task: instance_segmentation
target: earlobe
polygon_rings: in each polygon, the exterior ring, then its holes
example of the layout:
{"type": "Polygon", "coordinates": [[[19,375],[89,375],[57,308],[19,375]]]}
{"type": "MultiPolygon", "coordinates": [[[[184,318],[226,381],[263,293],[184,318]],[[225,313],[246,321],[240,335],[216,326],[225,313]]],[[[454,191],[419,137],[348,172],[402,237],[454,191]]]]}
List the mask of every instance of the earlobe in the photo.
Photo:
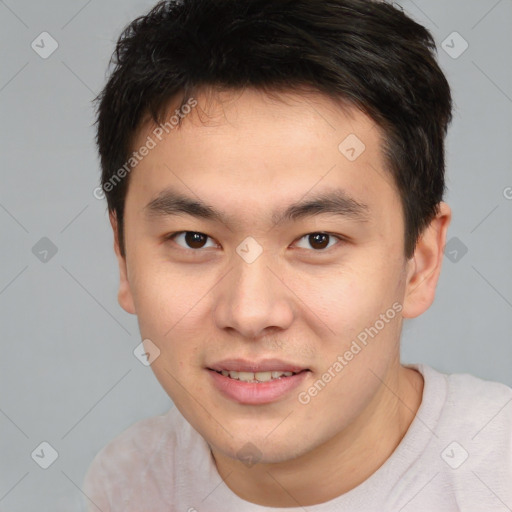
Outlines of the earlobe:
{"type": "Polygon", "coordinates": [[[402,314],[404,318],[414,318],[425,312],[434,301],[436,288],[441,270],[447,231],[451,218],[451,209],[446,203],[441,202],[436,216],[420,237],[417,243],[413,257],[408,263],[407,279],[403,304],[402,314]]]}
{"type": "Polygon", "coordinates": [[[135,307],[128,277],[126,258],[121,255],[118,234],[116,214],[111,212],[109,216],[114,235],[114,249],[118,262],[120,278],[118,293],[118,301],[121,307],[127,312],[132,314],[136,314],[135,307]]]}

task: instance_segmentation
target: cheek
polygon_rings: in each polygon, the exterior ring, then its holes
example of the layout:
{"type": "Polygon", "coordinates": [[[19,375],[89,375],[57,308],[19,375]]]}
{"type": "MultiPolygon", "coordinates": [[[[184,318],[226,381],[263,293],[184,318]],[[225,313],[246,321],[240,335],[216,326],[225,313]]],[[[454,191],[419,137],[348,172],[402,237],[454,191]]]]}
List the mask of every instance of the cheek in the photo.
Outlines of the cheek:
{"type": "Polygon", "coordinates": [[[160,264],[152,268],[148,265],[141,267],[135,278],[135,299],[139,329],[142,339],[150,339],[159,350],[159,356],[150,366],[164,389],[174,398],[179,401],[180,386],[175,379],[190,386],[197,376],[194,372],[200,372],[197,362],[200,357],[200,349],[205,338],[205,310],[208,300],[201,300],[211,286],[203,280],[190,277],[173,269],[168,265],[160,264]],[[195,286],[190,286],[190,282],[194,282],[195,286]]]}
{"type": "Polygon", "coordinates": [[[400,337],[401,317],[400,313],[401,305],[397,284],[400,276],[398,270],[391,265],[379,264],[376,258],[374,265],[361,266],[356,270],[333,275],[329,278],[310,283],[309,294],[310,304],[315,304],[314,311],[328,328],[326,336],[321,336],[323,351],[322,360],[328,369],[337,359],[338,355],[344,355],[348,350],[349,363],[343,373],[352,380],[371,378],[367,368],[375,366],[375,373],[380,373],[395,354],[397,341],[400,337]]]}
{"type": "Polygon", "coordinates": [[[140,333],[143,339],[149,339],[158,347],[159,355],[151,364],[151,369],[162,386],[174,402],[185,407],[190,397],[189,392],[199,396],[196,386],[197,377],[203,371],[197,364],[200,354],[201,341],[204,337],[204,322],[200,321],[201,303],[197,301],[206,291],[195,291],[189,286],[184,286],[177,275],[165,275],[161,272],[153,273],[147,270],[139,274],[137,281],[137,315],[140,333]]]}
{"type": "Polygon", "coordinates": [[[179,268],[167,262],[160,262],[150,258],[145,258],[142,254],[134,267],[130,282],[140,328],[142,336],[165,340],[172,337],[177,328],[191,322],[199,309],[198,298],[207,291],[207,283],[196,276],[189,276],[179,268]]]}
{"type": "Polygon", "coordinates": [[[348,334],[354,333],[360,328],[364,326],[381,312],[382,307],[390,307],[386,303],[389,292],[389,287],[385,277],[370,267],[365,267],[357,270],[345,269],[339,273],[334,273],[321,280],[314,280],[309,283],[307,293],[308,303],[335,333],[344,337],[348,334]]]}

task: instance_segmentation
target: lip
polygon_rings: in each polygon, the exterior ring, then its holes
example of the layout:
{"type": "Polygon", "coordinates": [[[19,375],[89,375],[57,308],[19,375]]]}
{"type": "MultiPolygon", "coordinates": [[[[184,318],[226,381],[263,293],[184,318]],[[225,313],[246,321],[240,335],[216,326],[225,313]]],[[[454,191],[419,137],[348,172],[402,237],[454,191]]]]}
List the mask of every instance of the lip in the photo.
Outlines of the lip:
{"type": "Polygon", "coordinates": [[[281,377],[267,382],[255,383],[241,381],[224,376],[213,369],[206,369],[211,376],[214,387],[225,397],[240,404],[253,405],[260,405],[275,402],[286,397],[305,380],[310,371],[305,369],[289,377],[281,377]]]}
{"type": "Polygon", "coordinates": [[[243,359],[226,359],[207,366],[207,369],[218,371],[226,370],[229,371],[261,372],[270,371],[287,371],[295,373],[298,373],[304,370],[308,370],[308,368],[292,363],[277,359],[267,359],[259,361],[251,361],[243,359]]]}

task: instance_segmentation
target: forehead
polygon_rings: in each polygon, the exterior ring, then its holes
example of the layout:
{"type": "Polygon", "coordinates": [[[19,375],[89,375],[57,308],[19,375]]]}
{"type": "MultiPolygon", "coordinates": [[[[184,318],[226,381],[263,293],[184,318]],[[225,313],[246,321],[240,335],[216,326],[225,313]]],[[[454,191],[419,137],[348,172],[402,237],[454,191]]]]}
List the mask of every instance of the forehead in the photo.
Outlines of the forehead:
{"type": "MultiPolygon", "coordinates": [[[[269,97],[264,92],[250,89],[241,92],[226,91],[213,95],[209,93],[196,96],[197,105],[180,113],[183,119],[179,127],[170,122],[160,126],[148,123],[141,128],[132,147],[135,152],[151,139],[153,147],[131,173],[127,201],[130,196],[140,210],[169,188],[191,198],[201,198],[202,202],[241,212],[262,216],[267,211],[269,222],[275,221],[277,211],[282,212],[283,205],[333,190],[341,190],[356,202],[367,205],[374,215],[382,215],[386,207],[396,208],[398,195],[382,154],[382,131],[371,119],[355,108],[342,107],[321,94],[280,93],[278,97],[269,97]]],[[[175,114],[177,103],[169,109],[168,122],[175,114]]]]}

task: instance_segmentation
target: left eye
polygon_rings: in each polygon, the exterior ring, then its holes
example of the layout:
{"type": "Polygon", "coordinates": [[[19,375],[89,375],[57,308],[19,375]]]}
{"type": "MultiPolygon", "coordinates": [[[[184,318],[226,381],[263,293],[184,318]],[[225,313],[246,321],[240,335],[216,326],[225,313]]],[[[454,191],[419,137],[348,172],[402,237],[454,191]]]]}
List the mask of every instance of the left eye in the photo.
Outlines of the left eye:
{"type": "Polygon", "coordinates": [[[335,238],[341,242],[341,238],[327,233],[318,232],[320,233],[311,233],[303,236],[298,240],[306,240],[314,249],[319,250],[323,250],[332,246],[333,245],[329,246],[329,238],[335,238]]]}

